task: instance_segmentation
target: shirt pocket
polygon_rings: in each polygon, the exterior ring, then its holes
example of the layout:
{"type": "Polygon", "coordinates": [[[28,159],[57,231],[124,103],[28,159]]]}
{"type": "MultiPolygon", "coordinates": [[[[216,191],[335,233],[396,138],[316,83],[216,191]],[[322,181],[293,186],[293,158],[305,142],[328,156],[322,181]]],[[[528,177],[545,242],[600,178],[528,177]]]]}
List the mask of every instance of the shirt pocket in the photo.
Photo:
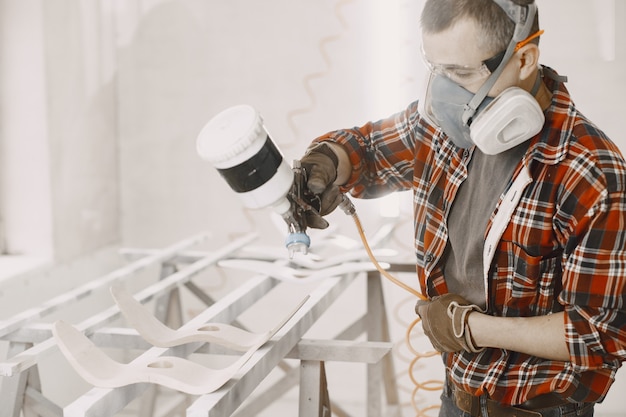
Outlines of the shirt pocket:
{"type": "Polygon", "coordinates": [[[527,253],[522,247],[511,242],[501,242],[501,246],[496,259],[496,269],[492,287],[493,307],[504,316],[517,317],[543,315],[564,310],[558,302],[558,296],[562,289],[561,278],[562,274],[561,259],[560,253],[553,253],[546,256],[533,256],[527,253]]]}

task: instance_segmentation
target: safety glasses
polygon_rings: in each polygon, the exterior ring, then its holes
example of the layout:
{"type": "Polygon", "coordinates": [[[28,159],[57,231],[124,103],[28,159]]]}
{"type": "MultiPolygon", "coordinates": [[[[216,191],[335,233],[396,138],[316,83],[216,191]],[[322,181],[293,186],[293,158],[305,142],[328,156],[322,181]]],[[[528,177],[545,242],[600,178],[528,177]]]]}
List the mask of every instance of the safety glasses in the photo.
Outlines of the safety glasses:
{"type": "MultiPolygon", "coordinates": [[[[445,77],[460,85],[469,85],[484,79],[488,77],[501,63],[506,51],[502,51],[490,58],[481,62],[479,66],[466,66],[451,64],[438,64],[430,62],[426,57],[422,46],[421,51],[421,55],[424,62],[431,73],[435,75],[440,75],[445,77]]],[[[541,30],[516,44],[515,52],[534,39],[542,35],[545,31],[541,30]]]]}
{"type": "Polygon", "coordinates": [[[486,78],[498,67],[504,56],[504,51],[487,60],[483,61],[480,66],[467,66],[451,64],[437,64],[429,61],[426,57],[422,47],[421,54],[424,61],[431,74],[443,76],[460,85],[468,85],[486,78]]]}

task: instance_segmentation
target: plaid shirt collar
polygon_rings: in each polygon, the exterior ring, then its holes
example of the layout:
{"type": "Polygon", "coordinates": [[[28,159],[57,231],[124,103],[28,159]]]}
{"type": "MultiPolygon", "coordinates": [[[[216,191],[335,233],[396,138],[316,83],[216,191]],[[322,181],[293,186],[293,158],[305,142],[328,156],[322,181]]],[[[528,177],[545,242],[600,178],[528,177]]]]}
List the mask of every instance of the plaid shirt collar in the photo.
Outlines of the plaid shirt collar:
{"type": "Polygon", "coordinates": [[[568,153],[569,145],[569,138],[572,132],[574,121],[574,114],[575,110],[569,93],[565,85],[566,77],[559,76],[555,71],[548,67],[542,67],[541,71],[543,75],[544,82],[553,95],[551,105],[546,111],[546,120],[551,121],[551,125],[544,126],[544,129],[532,139],[527,153],[524,158],[525,161],[533,160],[548,165],[555,165],[562,161],[568,153]]]}

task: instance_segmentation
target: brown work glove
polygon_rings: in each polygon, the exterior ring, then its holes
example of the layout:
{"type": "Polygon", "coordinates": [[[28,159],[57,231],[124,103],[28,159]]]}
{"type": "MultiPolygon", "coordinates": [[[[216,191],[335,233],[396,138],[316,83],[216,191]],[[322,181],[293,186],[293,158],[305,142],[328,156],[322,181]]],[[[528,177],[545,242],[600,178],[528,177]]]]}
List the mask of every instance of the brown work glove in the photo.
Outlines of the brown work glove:
{"type": "Polygon", "coordinates": [[[301,165],[305,170],[307,174],[307,181],[306,186],[318,198],[319,213],[307,212],[307,223],[309,227],[321,229],[328,227],[328,222],[321,217],[332,212],[338,205],[342,199],[339,187],[333,184],[337,176],[338,158],[332,149],[326,144],[320,143],[310,148],[300,161],[301,165]]]}
{"type": "Polygon", "coordinates": [[[474,311],[480,311],[479,307],[470,303],[461,296],[453,294],[447,294],[433,298],[431,301],[419,300],[414,309],[421,319],[424,332],[429,338],[435,349],[440,352],[457,352],[463,350],[470,352],[479,352],[485,348],[478,348],[472,339],[469,327],[467,324],[469,314],[474,311]]]}

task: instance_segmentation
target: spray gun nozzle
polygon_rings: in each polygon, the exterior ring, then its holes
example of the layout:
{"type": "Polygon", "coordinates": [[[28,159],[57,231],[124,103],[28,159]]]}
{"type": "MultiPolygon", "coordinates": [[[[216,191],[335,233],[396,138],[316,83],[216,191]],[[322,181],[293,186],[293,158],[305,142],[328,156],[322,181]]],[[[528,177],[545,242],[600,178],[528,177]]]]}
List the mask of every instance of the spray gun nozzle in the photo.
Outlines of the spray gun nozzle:
{"type": "Polygon", "coordinates": [[[296,252],[300,252],[306,255],[308,251],[310,244],[310,239],[308,235],[304,233],[301,232],[289,233],[285,241],[285,245],[288,250],[289,254],[289,258],[292,259],[296,252]]]}

